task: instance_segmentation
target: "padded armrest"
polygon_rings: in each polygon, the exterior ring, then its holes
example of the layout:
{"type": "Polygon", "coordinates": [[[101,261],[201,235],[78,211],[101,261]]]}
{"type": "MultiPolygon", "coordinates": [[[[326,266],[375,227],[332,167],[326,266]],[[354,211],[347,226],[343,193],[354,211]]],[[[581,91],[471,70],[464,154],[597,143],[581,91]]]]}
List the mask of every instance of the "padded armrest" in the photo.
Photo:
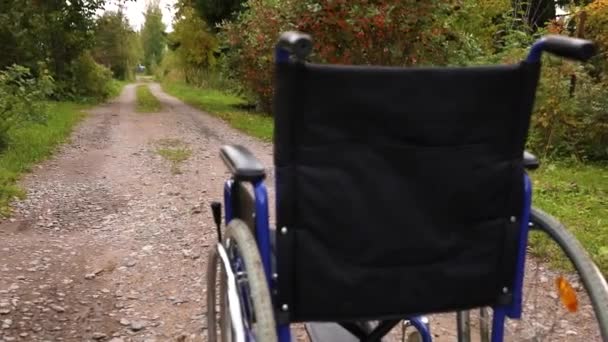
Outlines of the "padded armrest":
{"type": "Polygon", "coordinates": [[[265,178],[265,171],[263,166],[259,160],[245,147],[238,145],[224,145],[220,151],[220,156],[229,170],[237,181],[248,181],[255,182],[265,178]]]}
{"type": "Polygon", "coordinates": [[[523,160],[523,164],[525,169],[529,170],[533,170],[537,169],[540,165],[540,163],[537,157],[527,151],[524,151],[523,160]]]}

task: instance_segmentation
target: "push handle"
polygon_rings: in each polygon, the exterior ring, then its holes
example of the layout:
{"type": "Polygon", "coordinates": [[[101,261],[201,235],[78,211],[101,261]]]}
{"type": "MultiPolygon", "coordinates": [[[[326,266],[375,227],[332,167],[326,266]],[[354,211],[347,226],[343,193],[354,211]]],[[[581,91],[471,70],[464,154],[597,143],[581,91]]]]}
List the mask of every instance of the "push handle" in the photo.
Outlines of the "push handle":
{"type": "Polygon", "coordinates": [[[277,45],[277,49],[281,49],[296,57],[297,59],[302,60],[306,58],[312,51],[313,47],[312,39],[310,35],[303,33],[295,31],[288,31],[281,34],[278,41],[277,45]]]}
{"type": "Polygon", "coordinates": [[[535,44],[535,47],[539,50],[543,50],[558,56],[583,62],[589,60],[595,53],[595,47],[592,41],[582,39],[556,35],[550,35],[544,37],[535,44]]]}
{"type": "Polygon", "coordinates": [[[580,61],[588,61],[595,53],[595,47],[592,41],[576,38],[574,38],[556,35],[552,35],[545,37],[545,50],[559,56],[580,61]]]}

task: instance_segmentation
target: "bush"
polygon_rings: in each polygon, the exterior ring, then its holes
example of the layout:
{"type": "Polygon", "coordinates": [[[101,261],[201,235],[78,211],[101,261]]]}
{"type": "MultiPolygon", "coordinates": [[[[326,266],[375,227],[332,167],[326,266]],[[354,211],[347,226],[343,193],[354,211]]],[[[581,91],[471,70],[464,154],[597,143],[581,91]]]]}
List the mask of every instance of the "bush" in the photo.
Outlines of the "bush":
{"type": "Polygon", "coordinates": [[[532,120],[532,134],[529,140],[530,148],[545,157],[567,157],[579,160],[608,160],[608,88],[606,84],[599,83],[592,78],[582,65],[561,60],[551,57],[547,57],[537,95],[536,107],[532,120]]]}
{"type": "MultiPolygon", "coordinates": [[[[246,8],[234,22],[224,23],[220,35],[222,43],[229,48],[224,60],[219,63],[222,73],[239,81],[243,88],[251,92],[263,111],[270,112],[273,90],[273,48],[280,31],[298,30],[310,33],[315,41],[315,48],[311,60],[324,63],[394,65],[460,65],[517,63],[524,59],[535,39],[546,33],[569,34],[564,30],[580,24],[580,13],[570,16],[566,25],[563,18],[552,22],[545,28],[532,30],[523,24],[515,24],[517,17],[509,0],[410,1],[392,0],[329,1],[317,0],[248,0],[246,8]]],[[[586,36],[597,41],[601,52],[594,63],[582,64],[546,56],[532,120],[529,148],[546,157],[573,157],[579,160],[608,160],[608,81],[604,76],[608,69],[605,57],[607,48],[608,0],[597,0],[584,8],[588,16],[586,36]]]]}
{"type": "Polygon", "coordinates": [[[268,112],[271,110],[273,60],[272,55],[272,48],[280,32],[289,28],[291,3],[283,0],[280,7],[272,0],[250,0],[245,5],[249,8],[240,14],[235,21],[223,24],[220,36],[226,45],[230,47],[226,57],[225,69],[230,71],[232,77],[240,82],[244,88],[249,89],[252,93],[261,110],[268,112]]]}
{"type": "Polygon", "coordinates": [[[46,107],[42,101],[50,95],[53,89],[53,80],[46,72],[38,77],[34,77],[27,68],[18,65],[14,65],[0,72],[0,150],[6,147],[9,141],[8,134],[9,130],[19,126],[25,122],[30,121],[44,122],[46,118],[46,107]]]}
{"type": "Polygon", "coordinates": [[[606,76],[605,76],[608,71],[608,61],[606,57],[608,53],[608,0],[597,0],[587,5],[579,15],[586,15],[587,18],[584,32],[585,38],[593,40],[596,44],[599,50],[597,56],[592,59],[592,62],[596,69],[592,72],[597,78],[603,76],[605,81],[606,76]]]}
{"type": "Polygon", "coordinates": [[[78,101],[84,100],[85,101],[90,100],[94,102],[102,101],[112,96],[113,93],[112,74],[111,70],[95,62],[95,61],[89,52],[85,52],[72,62],[69,67],[69,76],[58,81],[58,91],[53,94],[54,99],[61,100],[66,99],[78,101]]]}
{"type": "Polygon", "coordinates": [[[406,1],[396,0],[362,1],[356,4],[346,0],[325,1],[317,0],[285,0],[280,2],[269,0],[249,0],[246,4],[248,10],[242,13],[237,20],[223,25],[224,42],[230,46],[229,67],[236,72],[234,76],[255,94],[262,110],[269,111],[271,107],[273,58],[272,51],[277,38],[282,31],[295,29],[309,33],[315,38],[315,53],[312,57],[314,61],[337,63],[395,65],[410,65],[424,63],[446,63],[446,56],[442,45],[435,42],[444,39],[442,28],[436,24],[436,17],[450,9],[440,1],[406,1]]]}
{"type": "Polygon", "coordinates": [[[95,62],[90,53],[86,52],[79,57],[76,61],[72,63],[72,71],[73,75],[72,86],[73,93],[78,97],[87,98],[92,98],[96,100],[104,100],[108,98],[112,95],[112,71],[109,69],[95,62]]]}

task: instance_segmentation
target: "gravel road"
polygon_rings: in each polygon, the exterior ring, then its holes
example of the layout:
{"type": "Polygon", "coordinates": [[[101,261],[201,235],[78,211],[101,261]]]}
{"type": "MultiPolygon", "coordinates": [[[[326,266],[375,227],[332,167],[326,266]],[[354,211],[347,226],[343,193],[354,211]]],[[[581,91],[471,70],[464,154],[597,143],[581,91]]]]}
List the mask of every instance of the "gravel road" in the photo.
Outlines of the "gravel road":
{"type": "Polygon", "coordinates": [[[0,224],[0,341],[200,341],[204,314],[204,277],[206,250],[216,239],[209,208],[210,201],[221,199],[226,170],[218,156],[219,147],[226,142],[248,145],[267,166],[272,166],[271,146],[237,132],[221,121],[197,110],[164,93],[157,84],[150,84],[151,90],[163,104],[163,112],[147,114],[134,113],[135,85],[127,86],[120,97],[108,104],[95,108],[73,134],[71,143],[64,146],[53,159],[43,163],[21,182],[28,194],[27,199],[14,204],[14,217],[0,224]],[[157,153],[158,147],[174,143],[191,151],[191,157],[179,166],[180,174],[175,174],[171,164],[157,153]]]}

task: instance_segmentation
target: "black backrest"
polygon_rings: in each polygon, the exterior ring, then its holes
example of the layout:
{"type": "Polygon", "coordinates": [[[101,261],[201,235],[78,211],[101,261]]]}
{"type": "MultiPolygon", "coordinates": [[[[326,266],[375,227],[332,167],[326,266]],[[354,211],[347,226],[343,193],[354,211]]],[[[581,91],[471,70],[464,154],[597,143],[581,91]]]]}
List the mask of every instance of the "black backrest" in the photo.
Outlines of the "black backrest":
{"type": "Polygon", "coordinates": [[[522,158],[540,65],[524,64],[490,67],[413,69],[302,64],[295,63],[277,65],[275,104],[275,162],[277,178],[277,225],[287,233],[278,235],[279,294],[277,304],[285,310],[288,321],[315,320],[345,320],[398,317],[408,314],[451,310],[509,301],[510,286],[513,281],[519,216],[523,205],[523,175],[522,158]]]}

